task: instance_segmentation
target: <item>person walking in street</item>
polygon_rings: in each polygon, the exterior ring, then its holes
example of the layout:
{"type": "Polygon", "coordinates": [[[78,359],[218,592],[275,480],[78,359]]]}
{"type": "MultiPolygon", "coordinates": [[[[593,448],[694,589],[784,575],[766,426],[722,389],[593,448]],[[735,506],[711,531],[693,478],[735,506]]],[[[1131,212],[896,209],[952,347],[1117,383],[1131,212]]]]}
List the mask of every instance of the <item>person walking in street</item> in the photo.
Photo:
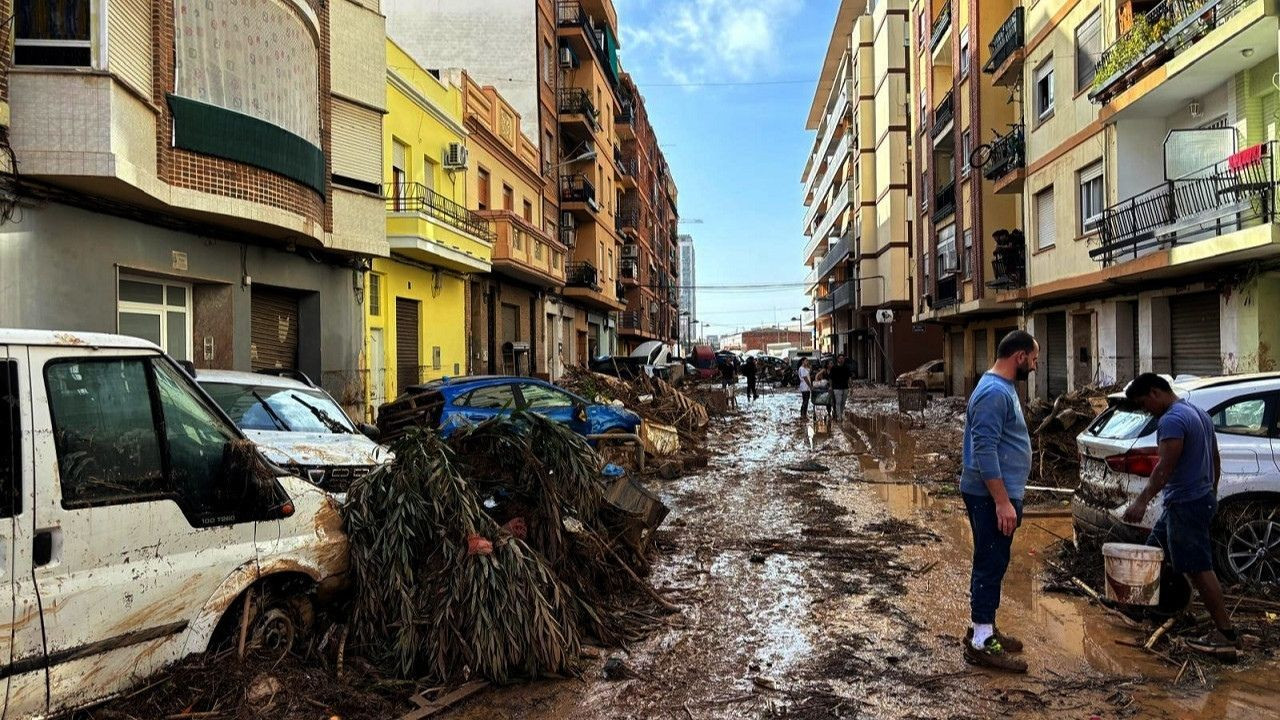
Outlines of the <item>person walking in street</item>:
{"type": "Polygon", "coordinates": [[[980,379],[970,397],[967,408],[963,444],[963,466],[960,486],[974,541],[970,590],[971,622],[964,648],[964,659],[972,664],[1008,672],[1027,672],[1026,662],[1009,654],[1022,652],[1023,642],[996,629],[996,613],[1000,603],[1002,582],[1009,564],[1013,536],[1022,518],[1022,504],[1032,459],[1030,439],[1015,382],[1024,380],[1037,368],[1038,344],[1028,332],[1017,330],[1006,335],[999,343],[995,364],[980,379]]]}
{"type": "Polygon", "coordinates": [[[749,400],[753,401],[758,399],[758,393],[756,389],[756,382],[758,371],[758,367],[756,362],[756,358],[753,356],[747,359],[743,369],[743,373],[746,378],[747,384],[746,394],[749,400]]]}
{"type": "Polygon", "coordinates": [[[802,398],[801,413],[801,419],[807,419],[809,403],[812,391],[812,384],[808,357],[801,359],[798,370],[798,389],[802,398]]]}
{"type": "Polygon", "coordinates": [[[840,354],[835,357],[834,363],[828,372],[834,407],[833,411],[837,422],[843,422],[844,410],[849,388],[850,379],[852,371],[844,355],[840,354]]]}
{"type": "Polygon", "coordinates": [[[1217,491],[1221,473],[1221,464],[1213,421],[1206,412],[1176,395],[1167,381],[1154,373],[1143,373],[1125,389],[1127,399],[1157,418],[1158,460],[1145,487],[1124,513],[1123,520],[1131,525],[1141,522],[1152,499],[1163,492],[1163,510],[1146,540],[1147,545],[1161,547],[1174,571],[1185,575],[1194,586],[1217,628],[1198,638],[1186,640],[1187,646],[1202,653],[1229,660],[1237,658],[1240,642],[1226,608],[1220,583],[1214,571],[1210,529],[1217,507],[1217,491]]]}

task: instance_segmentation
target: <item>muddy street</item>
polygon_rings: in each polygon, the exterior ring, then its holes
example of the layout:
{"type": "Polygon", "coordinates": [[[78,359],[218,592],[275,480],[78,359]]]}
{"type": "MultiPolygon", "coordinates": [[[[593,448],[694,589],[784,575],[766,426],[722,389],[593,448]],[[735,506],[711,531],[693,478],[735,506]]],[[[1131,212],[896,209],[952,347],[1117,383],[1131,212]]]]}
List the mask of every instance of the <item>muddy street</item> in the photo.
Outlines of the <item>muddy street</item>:
{"type": "MultiPolygon", "coordinates": [[[[651,579],[683,609],[643,643],[625,650],[600,650],[584,678],[492,688],[444,716],[454,718],[918,718],[1030,717],[1261,718],[1273,713],[1268,679],[1277,669],[1273,661],[1245,663],[1204,678],[1178,677],[1178,669],[1117,641],[1141,642],[1150,630],[1126,628],[1080,598],[1043,592],[1040,574],[1046,548],[1071,533],[1070,518],[1054,508],[1031,511],[1017,537],[1000,619],[1002,627],[1027,641],[1028,676],[996,676],[964,665],[960,642],[967,623],[969,531],[959,499],[910,482],[931,457],[912,457],[912,445],[901,428],[871,426],[852,418],[827,436],[798,421],[794,394],[767,394],[736,416],[716,421],[709,440],[710,464],[700,473],[664,483],[657,489],[673,511],[656,539],[664,554],[651,579]]],[[[859,400],[848,411],[859,414],[859,400]]]]}

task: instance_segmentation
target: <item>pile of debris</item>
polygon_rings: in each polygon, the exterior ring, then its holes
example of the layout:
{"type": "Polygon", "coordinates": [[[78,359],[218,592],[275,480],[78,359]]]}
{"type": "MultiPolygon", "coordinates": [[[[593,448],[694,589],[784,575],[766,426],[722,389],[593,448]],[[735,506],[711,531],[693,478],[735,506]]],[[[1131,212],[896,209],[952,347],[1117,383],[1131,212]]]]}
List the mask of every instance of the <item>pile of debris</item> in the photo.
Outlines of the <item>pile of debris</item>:
{"type": "Polygon", "coordinates": [[[1123,386],[1090,386],[1059,396],[1051,403],[1040,399],[1031,404],[1026,422],[1031,430],[1033,452],[1033,470],[1039,477],[1033,477],[1034,484],[1052,487],[1074,487],[1078,484],[1079,460],[1076,438],[1108,405],[1107,396],[1123,386]]]}
{"type": "Polygon", "coordinates": [[[393,676],[452,683],[480,678],[501,683],[515,677],[566,676],[580,673],[580,647],[585,640],[613,646],[637,640],[673,607],[640,577],[648,571],[649,537],[666,512],[659,501],[625,477],[623,491],[604,487],[601,459],[580,435],[535,413],[517,412],[460,431],[445,442],[429,431],[410,430],[393,446],[395,460],[352,485],[344,512],[350,542],[355,595],[351,621],[352,648],[393,676]],[[606,499],[613,495],[630,496],[630,502],[614,504],[606,499]]]}

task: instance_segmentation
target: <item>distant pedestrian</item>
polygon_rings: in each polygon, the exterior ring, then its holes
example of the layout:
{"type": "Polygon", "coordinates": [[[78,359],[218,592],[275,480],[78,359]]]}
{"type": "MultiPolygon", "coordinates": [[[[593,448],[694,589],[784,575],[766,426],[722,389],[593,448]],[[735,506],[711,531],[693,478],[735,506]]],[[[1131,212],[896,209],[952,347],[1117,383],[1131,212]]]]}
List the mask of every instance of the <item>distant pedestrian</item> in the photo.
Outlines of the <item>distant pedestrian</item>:
{"type": "Polygon", "coordinates": [[[801,413],[801,419],[807,419],[808,408],[812,391],[812,384],[808,357],[801,359],[798,370],[798,389],[802,398],[801,413]]]}
{"type": "Polygon", "coordinates": [[[1204,411],[1176,395],[1167,381],[1154,373],[1143,373],[1126,388],[1127,398],[1158,419],[1157,430],[1159,459],[1145,487],[1123,515],[1125,523],[1136,524],[1142,521],[1150,501],[1163,492],[1163,509],[1145,544],[1162,547],[1173,570],[1188,576],[1213,620],[1217,629],[1201,637],[1186,640],[1186,646],[1203,653],[1234,660],[1239,648],[1239,640],[1226,608],[1220,584],[1213,568],[1213,553],[1210,530],[1217,507],[1217,489],[1222,472],[1214,423],[1204,411]]]}
{"type": "Polygon", "coordinates": [[[748,358],[743,369],[743,374],[746,378],[747,384],[746,394],[749,400],[753,401],[758,399],[758,393],[756,387],[758,368],[755,356],[748,358]]]}
{"type": "Polygon", "coordinates": [[[1009,564],[1013,536],[1021,521],[1023,499],[1032,461],[1031,443],[1015,382],[1026,379],[1038,366],[1038,344],[1031,335],[1018,329],[1006,335],[999,343],[995,365],[981,377],[968,402],[963,443],[963,466],[960,486],[974,541],[970,596],[972,626],[965,639],[964,658],[969,663],[1009,672],[1027,672],[1026,662],[1009,654],[1021,652],[1023,642],[996,629],[996,613],[1000,603],[1002,581],[1009,564]]]}
{"type": "Polygon", "coordinates": [[[847,398],[852,370],[843,354],[838,354],[828,373],[833,399],[835,417],[838,423],[843,421],[845,405],[847,398]]]}

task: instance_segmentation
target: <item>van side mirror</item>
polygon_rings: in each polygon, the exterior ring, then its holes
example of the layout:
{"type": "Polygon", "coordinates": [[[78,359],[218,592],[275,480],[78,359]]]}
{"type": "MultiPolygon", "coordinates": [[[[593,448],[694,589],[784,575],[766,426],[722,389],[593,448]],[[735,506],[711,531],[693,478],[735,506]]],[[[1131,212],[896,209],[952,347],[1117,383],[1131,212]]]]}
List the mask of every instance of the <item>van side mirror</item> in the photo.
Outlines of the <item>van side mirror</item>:
{"type": "Polygon", "coordinates": [[[374,442],[379,442],[381,437],[381,431],[377,426],[367,423],[358,423],[357,427],[362,434],[374,442]]]}

